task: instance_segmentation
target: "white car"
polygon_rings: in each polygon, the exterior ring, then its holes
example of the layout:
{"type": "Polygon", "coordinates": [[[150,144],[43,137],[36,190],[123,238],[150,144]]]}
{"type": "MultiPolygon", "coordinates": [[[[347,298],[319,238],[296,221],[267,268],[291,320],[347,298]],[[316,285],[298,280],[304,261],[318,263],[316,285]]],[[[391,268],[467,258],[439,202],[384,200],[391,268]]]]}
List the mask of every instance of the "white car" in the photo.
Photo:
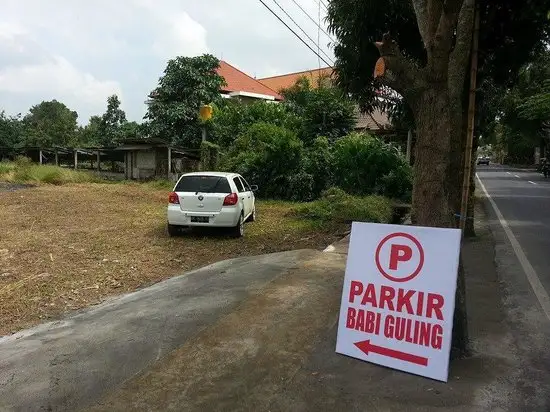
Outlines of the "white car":
{"type": "Polygon", "coordinates": [[[182,175],[169,195],[169,202],[167,210],[168,232],[170,236],[178,235],[179,229],[186,227],[208,227],[231,228],[233,235],[237,237],[244,236],[244,222],[256,220],[255,197],[253,192],[257,190],[257,186],[250,186],[241,175],[233,173],[211,172],[195,172],[182,175]]]}

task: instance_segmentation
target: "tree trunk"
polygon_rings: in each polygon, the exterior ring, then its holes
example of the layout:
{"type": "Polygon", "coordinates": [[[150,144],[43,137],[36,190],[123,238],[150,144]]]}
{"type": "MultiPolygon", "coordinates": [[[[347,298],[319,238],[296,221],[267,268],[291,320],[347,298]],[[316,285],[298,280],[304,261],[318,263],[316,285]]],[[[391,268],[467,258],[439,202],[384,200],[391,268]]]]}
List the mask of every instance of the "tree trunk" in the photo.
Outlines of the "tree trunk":
{"type": "Polygon", "coordinates": [[[417,139],[415,152],[414,176],[412,206],[412,223],[421,226],[444,227],[452,227],[452,216],[449,212],[449,207],[446,183],[447,171],[450,154],[450,133],[449,96],[445,86],[441,85],[438,89],[434,88],[428,89],[422,92],[414,106],[415,118],[417,129],[417,139]]]}
{"type": "MultiPolygon", "coordinates": [[[[417,140],[415,154],[412,212],[412,223],[416,225],[441,227],[445,228],[456,227],[453,211],[457,204],[460,211],[460,198],[462,179],[459,184],[455,179],[449,181],[449,169],[451,153],[458,155],[462,152],[462,143],[465,139],[460,139],[458,143],[451,145],[452,129],[451,113],[457,108],[452,107],[447,87],[443,86],[439,89],[430,89],[423,92],[416,103],[415,108],[415,119],[417,127],[417,140]]],[[[460,264],[457,282],[457,287],[455,297],[455,309],[453,323],[453,335],[452,340],[453,356],[465,356],[468,352],[468,334],[464,272],[460,264]]],[[[459,165],[461,161],[454,161],[454,165],[459,165]]]]}

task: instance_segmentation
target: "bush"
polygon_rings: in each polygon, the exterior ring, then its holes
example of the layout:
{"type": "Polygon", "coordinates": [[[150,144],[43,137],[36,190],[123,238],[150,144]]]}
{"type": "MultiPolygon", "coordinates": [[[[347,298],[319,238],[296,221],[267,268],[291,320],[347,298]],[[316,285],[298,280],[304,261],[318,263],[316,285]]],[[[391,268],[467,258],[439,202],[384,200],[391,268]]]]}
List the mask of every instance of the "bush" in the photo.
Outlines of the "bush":
{"type": "Polygon", "coordinates": [[[350,195],[338,188],[330,188],[322,194],[320,199],[303,205],[297,206],[293,212],[300,217],[317,221],[321,224],[326,225],[349,223],[357,221],[380,223],[388,223],[392,220],[393,210],[392,205],[390,200],[382,196],[365,196],[363,197],[350,195]]]}
{"type": "Polygon", "coordinates": [[[264,123],[256,123],[251,126],[241,135],[234,142],[223,161],[222,168],[229,171],[240,173],[251,183],[259,186],[259,195],[267,198],[280,199],[287,199],[289,195],[289,187],[291,180],[295,181],[306,178],[292,177],[300,172],[303,148],[302,143],[292,131],[275,125],[264,123]]]}
{"type": "Polygon", "coordinates": [[[317,199],[323,191],[329,187],[332,181],[332,171],[333,159],[331,148],[328,139],[324,137],[320,137],[314,140],[313,145],[306,150],[303,157],[302,167],[304,172],[313,176],[312,193],[312,198],[317,199]]]}
{"type": "Polygon", "coordinates": [[[335,144],[333,153],[334,171],[334,182],[346,192],[357,195],[377,194],[396,199],[409,200],[412,189],[412,172],[410,167],[395,147],[385,143],[379,139],[366,134],[358,133],[352,133],[347,136],[338,140],[335,144]]]}
{"type": "Polygon", "coordinates": [[[210,140],[219,144],[222,148],[226,148],[232,145],[237,137],[243,134],[254,124],[262,122],[285,128],[291,130],[296,130],[300,129],[302,120],[295,114],[293,110],[282,104],[275,104],[264,102],[256,102],[247,104],[237,101],[230,100],[224,102],[223,106],[214,108],[214,113],[209,128],[210,140]]]}

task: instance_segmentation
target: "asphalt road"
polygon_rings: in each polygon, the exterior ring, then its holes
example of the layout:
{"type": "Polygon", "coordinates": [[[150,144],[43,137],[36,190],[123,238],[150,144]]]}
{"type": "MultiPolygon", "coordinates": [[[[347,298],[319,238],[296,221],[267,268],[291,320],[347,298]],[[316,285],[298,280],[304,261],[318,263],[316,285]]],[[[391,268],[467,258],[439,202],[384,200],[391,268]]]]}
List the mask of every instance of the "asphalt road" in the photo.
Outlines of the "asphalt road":
{"type": "Polygon", "coordinates": [[[550,294],[550,178],[545,179],[542,174],[532,171],[527,171],[496,165],[494,166],[478,166],[477,173],[487,192],[494,202],[520,245],[528,261],[536,273],[547,294],[550,294]]]}

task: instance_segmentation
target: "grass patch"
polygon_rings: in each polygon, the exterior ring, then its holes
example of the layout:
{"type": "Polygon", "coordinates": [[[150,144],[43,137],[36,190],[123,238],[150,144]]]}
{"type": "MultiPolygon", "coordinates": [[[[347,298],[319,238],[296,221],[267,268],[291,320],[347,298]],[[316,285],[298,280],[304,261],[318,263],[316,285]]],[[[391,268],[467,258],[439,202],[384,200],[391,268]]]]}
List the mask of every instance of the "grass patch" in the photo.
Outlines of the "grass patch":
{"type": "Polygon", "coordinates": [[[19,158],[14,162],[2,162],[0,168],[0,179],[11,182],[24,183],[41,183],[57,185],[61,185],[69,183],[90,183],[103,181],[101,178],[89,172],[69,169],[51,165],[41,165],[32,163],[29,159],[23,158],[19,158]]]}
{"type": "Polygon", "coordinates": [[[388,223],[392,220],[393,212],[392,204],[390,200],[381,196],[370,196],[360,197],[350,195],[338,188],[331,188],[324,193],[321,199],[294,207],[294,212],[296,216],[311,220],[319,223],[324,226],[332,226],[346,224],[357,221],[380,223],[388,223]]]}
{"type": "Polygon", "coordinates": [[[0,239],[0,336],[60,316],[65,312],[96,304],[111,296],[133,291],[187,271],[228,258],[305,248],[322,249],[342,237],[348,225],[322,228],[315,219],[304,219],[293,212],[298,204],[290,202],[257,201],[257,222],[245,224],[245,237],[234,239],[219,231],[189,233],[172,239],[166,234],[166,212],[167,190],[154,188],[146,184],[76,184],[66,185],[39,185],[33,188],[0,193],[0,220],[2,224],[2,235],[0,239]]]}
{"type": "Polygon", "coordinates": [[[15,164],[11,162],[7,162],[3,161],[1,162],[0,163],[0,177],[7,174],[12,173],[15,168],[15,164]]]}
{"type": "Polygon", "coordinates": [[[146,186],[155,189],[163,190],[162,189],[170,191],[174,188],[175,184],[175,182],[165,179],[157,179],[159,180],[154,180],[143,183],[146,186]]]}

